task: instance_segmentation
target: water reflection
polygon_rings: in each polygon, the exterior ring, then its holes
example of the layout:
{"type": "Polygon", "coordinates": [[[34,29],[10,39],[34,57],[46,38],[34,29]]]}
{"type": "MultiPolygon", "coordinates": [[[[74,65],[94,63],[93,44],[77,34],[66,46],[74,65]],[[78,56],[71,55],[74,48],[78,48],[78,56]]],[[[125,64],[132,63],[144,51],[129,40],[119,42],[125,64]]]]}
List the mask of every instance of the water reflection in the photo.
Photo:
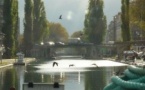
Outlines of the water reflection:
{"type": "Polygon", "coordinates": [[[25,66],[16,66],[14,67],[17,75],[16,75],[18,80],[18,84],[19,90],[22,90],[23,89],[22,85],[23,87],[24,80],[24,76],[25,66]]]}
{"type": "MultiPolygon", "coordinates": [[[[16,87],[16,90],[22,90],[22,87],[23,83],[33,82],[36,83],[52,83],[56,82],[56,81],[64,84],[65,86],[65,90],[103,90],[104,86],[106,86],[109,82],[110,84],[110,79],[112,75],[117,72],[123,71],[125,68],[124,66],[116,67],[97,67],[92,66],[88,68],[80,67],[69,67],[69,66],[61,68],[51,66],[46,68],[42,68],[44,66],[50,65],[47,64],[53,61],[45,61],[40,64],[37,64],[37,62],[31,64],[26,66],[11,67],[4,70],[0,70],[0,88],[2,88],[2,90],[10,90],[8,89],[12,86],[16,87]],[[42,67],[40,68],[37,67],[42,67]]],[[[88,64],[91,65],[91,63],[88,64]]]]}
{"type": "Polygon", "coordinates": [[[11,86],[12,87],[16,87],[14,88],[18,89],[18,81],[16,73],[14,68],[10,67],[9,68],[3,69],[0,70],[0,74],[1,72],[0,77],[0,82],[1,80],[0,85],[1,90],[9,90],[11,86]]]}
{"type": "Polygon", "coordinates": [[[78,66],[81,62],[79,60],[75,61],[76,60],[71,60],[67,62],[64,60],[59,60],[61,61],[57,61],[60,65],[56,66],[58,67],[53,67],[52,64],[52,62],[47,62],[44,64],[38,65],[33,67],[37,68],[37,70],[35,71],[37,74],[39,73],[43,74],[43,78],[44,80],[44,76],[47,75],[50,77],[50,81],[46,81],[51,83],[56,81],[65,84],[65,90],[74,90],[74,87],[77,90],[103,90],[104,86],[109,83],[110,83],[110,79],[113,74],[114,76],[114,72],[116,72],[122,67],[96,67],[90,64],[92,64],[92,62],[88,61],[84,61],[83,63],[86,62],[88,63],[85,63],[85,68],[82,63],[81,65],[79,66],[78,66]],[[72,64],[72,63],[76,65],[76,66],[70,67],[67,65],[72,64]],[[65,62],[63,65],[62,62],[65,62]],[[86,66],[87,66],[89,67],[87,69],[86,66]],[[79,64],[77,63],[80,62],[79,64]],[[87,65],[91,65],[89,66],[87,65]],[[76,67],[77,65],[78,67],[76,67]]]}

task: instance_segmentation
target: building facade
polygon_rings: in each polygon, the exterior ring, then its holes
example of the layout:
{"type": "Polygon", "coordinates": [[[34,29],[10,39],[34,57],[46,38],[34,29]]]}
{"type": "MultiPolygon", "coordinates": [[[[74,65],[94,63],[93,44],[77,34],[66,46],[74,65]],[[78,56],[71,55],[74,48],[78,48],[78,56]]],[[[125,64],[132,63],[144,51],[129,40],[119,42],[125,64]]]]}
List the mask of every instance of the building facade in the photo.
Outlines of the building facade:
{"type": "Polygon", "coordinates": [[[122,25],[121,20],[121,13],[119,13],[113,17],[113,19],[108,26],[108,28],[106,34],[106,43],[115,42],[117,42],[122,41],[122,37],[121,32],[122,34],[121,29],[121,23],[122,25]]]}

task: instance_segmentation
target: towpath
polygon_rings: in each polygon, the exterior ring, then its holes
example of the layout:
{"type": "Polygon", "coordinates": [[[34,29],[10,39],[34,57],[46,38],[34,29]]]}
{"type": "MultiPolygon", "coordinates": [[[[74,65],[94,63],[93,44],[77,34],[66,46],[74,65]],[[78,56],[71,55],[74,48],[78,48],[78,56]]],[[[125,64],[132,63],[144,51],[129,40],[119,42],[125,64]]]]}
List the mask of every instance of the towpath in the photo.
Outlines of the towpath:
{"type": "MultiPolygon", "coordinates": [[[[0,61],[0,69],[6,67],[14,65],[12,64],[18,61],[16,60],[18,59],[3,59],[1,60],[0,61]]],[[[35,58],[24,58],[24,62],[27,63],[29,63],[36,60],[35,58]]]]}

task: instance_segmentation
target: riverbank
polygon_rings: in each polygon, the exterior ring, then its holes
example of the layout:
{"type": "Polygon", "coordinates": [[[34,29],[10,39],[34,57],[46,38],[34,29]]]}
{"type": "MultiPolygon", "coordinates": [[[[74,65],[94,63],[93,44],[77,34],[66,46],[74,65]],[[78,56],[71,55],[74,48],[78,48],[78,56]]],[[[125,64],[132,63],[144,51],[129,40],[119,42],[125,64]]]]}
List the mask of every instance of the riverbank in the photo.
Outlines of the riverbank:
{"type": "Polygon", "coordinates": [[[129,60],[123,60],[125,59],[118,60],[114,58],[103,58],[105,59],[117,62],[124,63],[129,65],[133,65],[145,67],[145,61],[142,59],[129,60]]]}
{"type": "MultiPolygon", "coordinates": [[[[12,66],[16,61],[17,63],[17,59],[2,59],[0,62],[0,69],[5,67],[12,66]]],[[[26,64],[36,60],[35,58],[24,58],[24,63],[26,63],[26,64]]]]}

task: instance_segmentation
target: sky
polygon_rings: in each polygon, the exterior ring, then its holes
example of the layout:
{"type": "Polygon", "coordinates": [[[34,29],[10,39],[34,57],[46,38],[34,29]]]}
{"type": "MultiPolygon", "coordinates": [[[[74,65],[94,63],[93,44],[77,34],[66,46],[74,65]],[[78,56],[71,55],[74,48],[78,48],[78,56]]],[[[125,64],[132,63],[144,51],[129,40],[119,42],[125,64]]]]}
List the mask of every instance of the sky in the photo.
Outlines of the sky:
{"type": "MultiPolygon", "coordinates": [[[[85,14],[86,14],[88,6],[88,0],[43,0],[44,2],[45,9],[46,13],[47,20],[50,22],[61,23],[66,29],[70,36],[73,32],[75,32],[83,29],[84,25],[85,14]],[[62,19],[59,19],[59,16],[62,15],[62,19]]],[[[121,0],[104,0],[104,14],[106,15],[107,19],[107,24],[109,24],[109,23],[117,13],[121,11],[121,0]]],[[[20,25],[20,33],[23,33],[23,26],[24,10],[24,3],[25,5],[24,1],[26,0],[19,0],[19,9],[20,25]]]]}

